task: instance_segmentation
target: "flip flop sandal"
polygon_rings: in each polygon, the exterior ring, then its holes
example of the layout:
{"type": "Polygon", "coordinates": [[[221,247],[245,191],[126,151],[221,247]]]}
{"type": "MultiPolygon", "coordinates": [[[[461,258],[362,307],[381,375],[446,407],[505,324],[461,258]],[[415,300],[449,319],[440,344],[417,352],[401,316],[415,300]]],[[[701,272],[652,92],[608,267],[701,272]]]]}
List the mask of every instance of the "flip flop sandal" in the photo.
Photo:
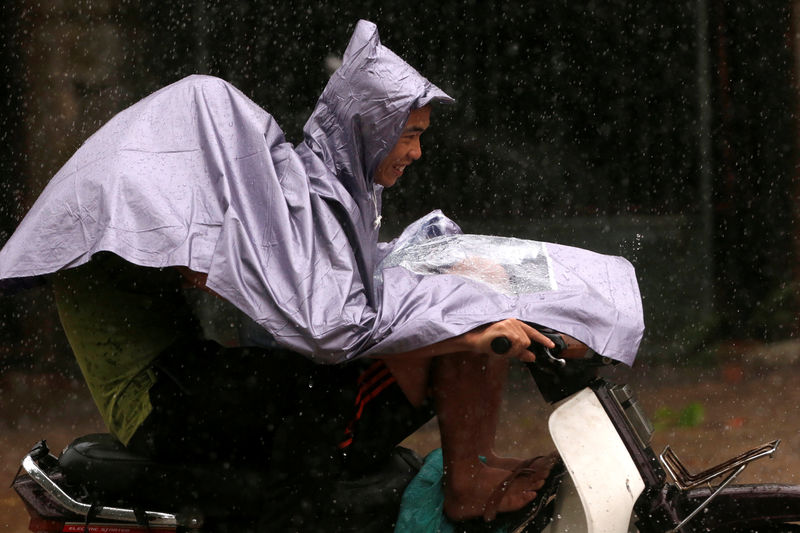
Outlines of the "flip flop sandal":
{"type": "Polygon", "coordinates": [[[519,477],[531,477],[533,481],[545,481],[551,470],[559,459],[558,453],[554,452],[546,456],[538,456],[521,463],[511,472],[507,478],[496,487],[490,495],[484,509],[483,519],[488,522],[492,521],[496,518],[500,504],[512,482],[519,477]]]}
{"type": "Polygon", "coordinates": [[[539,456],[523,462],[511,472],[507,478],[496,487],[488,498],[482,517],[461,521],[455,524],[458,533],[484,533],[495,531],[501,527],[509,531],[524,531],[525,526],[535,521],[541,510],[545,507],[560,484],[560,480],[564,473],[563,465],[557,452],[544,456],[539,456]],[[537,477],[546,483],[537,491],[537,497],[519,510],[507,512],[498,513],[498,509],[505,494],[513,481],[520,476],[530,476],[537,477]]]}

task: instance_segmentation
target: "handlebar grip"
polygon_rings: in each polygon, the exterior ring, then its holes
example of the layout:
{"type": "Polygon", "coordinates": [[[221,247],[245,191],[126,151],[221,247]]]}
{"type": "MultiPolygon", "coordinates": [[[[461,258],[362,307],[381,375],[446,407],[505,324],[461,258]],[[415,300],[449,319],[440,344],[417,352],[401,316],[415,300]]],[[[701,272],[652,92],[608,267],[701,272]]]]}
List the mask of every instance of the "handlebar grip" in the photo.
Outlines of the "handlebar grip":
{"type": "MultiPolygon", "coordinates": [[[[555,343],[555,347],[551,349],[545,347],[539,343],[533,342],[528,349],[534,353],[540,361],[549,364],[553,364],[562,368],[565,364],[565,360],[557,357],[567,348],[566,343],[561,335],[554,332],[541,332],[555,343]]],[[[491,341],[490,346],[493,351],[498,355],[502,355],[506,353],[511,349],[512,345],[511,341],[505,336],[498,336],[491,341]]]]}
{"type": "Polygon", "coordinates": [[[490,346],[495,353],[499,355],[502,355],[506,353],[511,349],[512,345],[511,341],[507,337],[503,336],[500,336],[495,338],[491,341],[490,346]]]}

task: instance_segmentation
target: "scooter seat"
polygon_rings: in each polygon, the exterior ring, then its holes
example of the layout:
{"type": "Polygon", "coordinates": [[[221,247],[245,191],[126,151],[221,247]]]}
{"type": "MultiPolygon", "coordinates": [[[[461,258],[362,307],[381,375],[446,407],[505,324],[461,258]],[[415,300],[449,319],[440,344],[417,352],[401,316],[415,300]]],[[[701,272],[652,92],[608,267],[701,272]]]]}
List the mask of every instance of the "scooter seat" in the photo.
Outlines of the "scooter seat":
{"type": "Polygon", "coordinates": [[[403,490],[423,464],[421,459],[413,450],[396,446],[386,460],[367,473],[324,478],[301,476],[291,480],[275,480],[266,472],[240,465],[235,467],[225,464],[164,464],[131,452],[110,434],[91,434],[76,439],[60,455],[58,463],[67,485],[66,489],[77,499],[102,505],[176,513],[190,509],[201,509],[205,519],[223,519],[235,515],[245,517],[254,516],[271,524],[271,530],[297,530],[299,525],[309,521],[302,529],[319,531],[315,520],[333,523],[349,521],[353,524],[370,524],[371,528],[353,527],[353,531],[383,531],[392,529],[403,490]]]}
{"type": "Polygon", "coordinates": [[[77,439],[67,446],[58,459],[61,468],[70,486],[86,490],[95,501],[103,501],[105,505],[118,504],[175,508],[201,504],[207,509],[209,502],[225,505],[232,499],[240,504],[245,503],[247,493],[253,494],[266,485],[265,476],[256,470],[248,471],[235,470],[226,464],[208,465],[170,464],[159,462],[132,452],[110,434],[90,434],[77,439]]]}
{"type": "Polygon", "coordinates": [[[110,434],[90,434],[77,439],[64,449],[59,459],[59,464],[69,480],[89,487],[110,492],[124,491],[139,481],[152,476],[158,478],[163,476],[162,469],[166,465],[161,465],[145,457],[132,452],[110,434]]]}

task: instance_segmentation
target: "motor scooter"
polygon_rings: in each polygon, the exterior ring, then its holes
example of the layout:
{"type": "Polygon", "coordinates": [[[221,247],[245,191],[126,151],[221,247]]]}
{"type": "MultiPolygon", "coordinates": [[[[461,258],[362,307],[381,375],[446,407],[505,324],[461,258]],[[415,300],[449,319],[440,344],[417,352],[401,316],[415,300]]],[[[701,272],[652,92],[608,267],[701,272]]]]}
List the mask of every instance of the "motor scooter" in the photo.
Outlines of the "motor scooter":
{"type": "MultiPolygon", "coordinates": [[[[588,349],[572,357],[563,335],[541,328],[557,345],[552,350],[535,344],[536,362],[527,364],[544,399],[556,406],[549,418],[549,431],[561,459],[534,502],[525,509],[484,525],[487,532],[501,524],[513,533],[738,532],[800,532],[800,508],[800,486],[772,484],[733,485],[734,481],[751,462],[774,455],[780,441],[765,443],[697,474],[689,471],[669,446],[657,457],[650,445],[653,427],[629,387],[598,377],[598,370],[615,362],[588,349]]],[[[56,458],[41,441],[26,456],[13,486],[31,513],[31,532],[108,533],[238,531],[391,531],[403,489],[422,464],[414,452],[398,447],[383,468],[364,477],[314,481],[303,486],[272,485],[260,478],[258,470],[164,465],[133,455],[108,435],[89,435],[75,440],[56,458]],[[215,487],[211,500],[198,498],[199,487],[215,487]]],[[[498,354],[509,348],[502,336],[492,343],[498,354]]],[[[477,530],[474,523],[464,530],[477,530]]]]}

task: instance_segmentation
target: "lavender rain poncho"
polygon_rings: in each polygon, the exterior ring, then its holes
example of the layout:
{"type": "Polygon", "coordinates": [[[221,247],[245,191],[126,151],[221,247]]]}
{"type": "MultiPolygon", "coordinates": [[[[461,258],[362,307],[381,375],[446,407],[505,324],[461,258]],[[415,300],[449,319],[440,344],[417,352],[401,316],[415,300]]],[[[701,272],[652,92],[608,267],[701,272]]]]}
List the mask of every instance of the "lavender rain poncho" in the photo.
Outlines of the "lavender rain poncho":
{"type": "Polygon", "coordinates": [[[396,142],[411,109],[452,100],[383,45],[373,24],[360,20],[345,53],[343,63],[330,80],[304,128],[304,141],[295,147],[289,144],[273,118],[230,84],[212,77],[192,76],[160,90],[115,116],[77,151],[51,181],[0,253],[0,279],[35,277],[86,263],[96,252],[109,251],[144,267],[181,265],[208,274],[207,285],[266,329],[279,344],[325,363],[336,363],[366,355],[400,353],[455,336],[486,323],[512,316],[556,328],[589,344],[595,351],[630,364],[635,356],[643,331],[641,304],[633,268],[623,259],[567,247],[512,239],[461,235],[457,226],[437,211],[412,225],[392,244],[378,244],[381,187],[372,183],[374,171],[396,142]]]}

